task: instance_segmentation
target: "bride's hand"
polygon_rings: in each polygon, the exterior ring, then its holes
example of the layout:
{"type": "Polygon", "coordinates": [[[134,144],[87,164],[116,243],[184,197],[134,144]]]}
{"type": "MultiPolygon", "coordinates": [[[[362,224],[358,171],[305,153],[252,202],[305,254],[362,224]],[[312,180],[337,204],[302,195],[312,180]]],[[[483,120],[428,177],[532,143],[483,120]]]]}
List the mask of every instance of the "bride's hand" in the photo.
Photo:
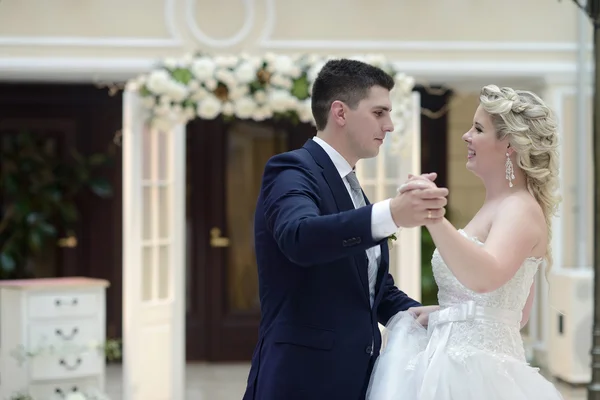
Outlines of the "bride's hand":
{"type": "Polygon", "coordinates": [[[437,311],[440,308],[437,304],[432,306],[427,306],[413,307],[408,309],[407,311],[413,314],[420,325],[424,327],[428,326],[428,321],[429,315],[433,312],[437,311]]]}
{"type": "Polygon", "coordinates": [[[431,188],[437,188],[437,186],[434,182],[437,177],[437,173],[429,173],[425,174],[419,175],[408,174],[408,180],[397,189],[398,193],[403,193],[411,190],[431,188]]]}

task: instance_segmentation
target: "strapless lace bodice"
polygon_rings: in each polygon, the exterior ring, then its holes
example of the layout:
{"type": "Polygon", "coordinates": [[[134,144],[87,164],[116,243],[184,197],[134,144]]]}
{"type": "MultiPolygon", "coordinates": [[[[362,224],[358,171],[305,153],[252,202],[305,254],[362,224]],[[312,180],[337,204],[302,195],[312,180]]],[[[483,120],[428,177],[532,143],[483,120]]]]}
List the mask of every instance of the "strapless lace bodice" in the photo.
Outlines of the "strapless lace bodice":
{"type": "MultiPolygon", "coordinates": [[[[492,292],[480,294],[468,289],[459,282],[445,263],[436,248],[433,254],[432,259],[433,274],[439,289],[438,296],[439,305],[443,308],[471,302],[479,306],[511,311],[520,316],[529,294],[530,288],[542,259],[534,258],[528,258],[510,281],[500,288],[492,292]]],[[[450,354],[458,358],[466,357],[479,350],[501,356],[509,356],[525,361],[523,345],[520,333],[519,321],[509,324],[499,321],[480,319],[454,322],[448,341],[448,350],[450,354]]],[[[460,230],[463,235],[478,244],[484,244],[475,238],[468,237],[464,231],[460,230]]]]}

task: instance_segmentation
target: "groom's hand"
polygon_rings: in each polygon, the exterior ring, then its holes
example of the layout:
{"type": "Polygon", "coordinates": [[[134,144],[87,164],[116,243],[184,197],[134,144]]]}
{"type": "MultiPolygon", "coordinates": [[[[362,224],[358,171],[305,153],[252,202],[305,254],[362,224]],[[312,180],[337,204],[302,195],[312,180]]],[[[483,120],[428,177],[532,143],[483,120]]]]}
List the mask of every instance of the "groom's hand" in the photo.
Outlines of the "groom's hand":
{"type": "Polygon", "coordinates": [[[445,208],[447,201],[448,189],[444,188],[439,188],[429,179],[418,178],[409,181],[400,187],[399,191],[396,197],[392,199],[390,206],[392,217],[396,225],[400,227],[412,227],[426,225],[441,221],[445,214],[445,208]]]}
{"type": "Polygon", "coordinates": [[[421,326],[426,327],[428,324],[429,315],[433,312],[439,310],[439,306],[435,305],[433,306],[429,306],[413,307],[408,309],[407,311],[413,314],[418,322],[421,326]]]}

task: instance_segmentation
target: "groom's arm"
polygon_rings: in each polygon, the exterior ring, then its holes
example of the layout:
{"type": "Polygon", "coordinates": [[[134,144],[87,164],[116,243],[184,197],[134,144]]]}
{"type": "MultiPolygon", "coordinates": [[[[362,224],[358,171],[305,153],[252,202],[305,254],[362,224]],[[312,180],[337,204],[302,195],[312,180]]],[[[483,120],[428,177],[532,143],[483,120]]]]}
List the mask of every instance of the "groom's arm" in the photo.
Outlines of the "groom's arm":
{"type": "Polygon", "coordinates": [[[384,285],[382,300],[379,305],[377,311],[378,322],[383,325],[386,325],[390,318],[401,311],[405,311],[412,307],[421,307],[420,303],[410,297],[395,286],[392,275],[388,273],[386,281],[384,285]]]}
{"type": "Polygon", "coordinates": [[[374,239],[371,231],[372,205],[365,206],[357,209],[330,215],[321,215],[319,205],[321,201],[320,190],[317,180],[308,167],[304,166],[294,153],[283,153],[270,159],[265,168],[263,183],[263,203],[267,225],[281,250],[287,258],[298,265],[305,266],[330,262],[363,252],[381,242],[374,239]]]}

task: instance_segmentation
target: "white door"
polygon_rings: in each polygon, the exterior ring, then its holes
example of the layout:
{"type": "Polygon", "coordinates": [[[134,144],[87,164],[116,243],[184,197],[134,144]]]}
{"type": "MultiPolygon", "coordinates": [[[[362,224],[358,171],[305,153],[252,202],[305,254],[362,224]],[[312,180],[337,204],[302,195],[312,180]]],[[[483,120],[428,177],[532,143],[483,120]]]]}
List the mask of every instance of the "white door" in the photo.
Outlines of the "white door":
{"type": "Polygon", "coordinates": [[[185,332],[184,320],[185,226],[185,127],[179,126],[168,132],[161,132],[147,127],[145,123],[146,115],[136,92],[126,91],[124,95],[123,130],[123,332],[124,345],[123,360],[123,400],[179,400],[184,398],[185,332]]]}
{"type": "MultiPolygon", "coordinates": [[[[389,134],[378,156],[371,159],[362,160],[357,166],[357,176],[369,200],[374,202],[395,196],[398,187],[407,180],[409,173],[420,174],[421,155],[420,136],[420,97],[418,92],[413,92],[412,103],[413,112],[411,120],[406,122],[411,126],[402,138],[394,137],[397,133],[389,134]]],[[[413,228],[409,229],[402,229],[394,246],[390,253],[390,271],[397,286],[415,300],[420,300],[421,296],[421,228],[413,228]]]]}

